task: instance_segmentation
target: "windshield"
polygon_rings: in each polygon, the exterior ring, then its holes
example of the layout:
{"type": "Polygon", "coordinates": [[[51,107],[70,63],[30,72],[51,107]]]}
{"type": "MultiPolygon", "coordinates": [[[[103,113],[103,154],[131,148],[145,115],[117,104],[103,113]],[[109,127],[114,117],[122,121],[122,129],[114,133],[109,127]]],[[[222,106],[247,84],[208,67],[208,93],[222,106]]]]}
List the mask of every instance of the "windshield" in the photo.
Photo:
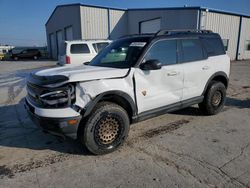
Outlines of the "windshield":
{"type": "Polygon", "coordinates": [[[149,40],[149,37],[142,37],[138,38],[132,38],[120,39],[115,41],[105,48],[91,61],[89,65],[96,66],[106,67],[121,68],[128,68],[134,65],[140,56],[142,52],[142,49],[145,47],[149,40]]]}

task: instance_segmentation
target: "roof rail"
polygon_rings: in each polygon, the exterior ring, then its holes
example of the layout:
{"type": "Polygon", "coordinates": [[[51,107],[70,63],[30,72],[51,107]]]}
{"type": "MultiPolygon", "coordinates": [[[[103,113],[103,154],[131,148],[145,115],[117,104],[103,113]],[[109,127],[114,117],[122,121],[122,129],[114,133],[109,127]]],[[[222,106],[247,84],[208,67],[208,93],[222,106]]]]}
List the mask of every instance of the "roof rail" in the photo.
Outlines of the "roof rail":
{"type": "Polygon", "coordinates": [[[152,35],[152,36],[156,34],[154,33],[142,33],[138,34],[134,34],[124,35],[118,38],[132,37],[135,36],[145,36],[152,35]]]}
{"type": "Polygon", "coordinates": [[[64,40],[70,42],[75,42],[88,41],[95,41],[104,40],[102,41],[111,40],[109,39],[99,38],[101,39],[80,39],[68,40],[64,40]]]}
{"type": "Polygon", "coordinates": [[[155,36],[166,35],[174,34],[183,33],[214,33],[210,30],[202,30],[195,29],[191,30],[159,30],[155,35],[155,36]]]}

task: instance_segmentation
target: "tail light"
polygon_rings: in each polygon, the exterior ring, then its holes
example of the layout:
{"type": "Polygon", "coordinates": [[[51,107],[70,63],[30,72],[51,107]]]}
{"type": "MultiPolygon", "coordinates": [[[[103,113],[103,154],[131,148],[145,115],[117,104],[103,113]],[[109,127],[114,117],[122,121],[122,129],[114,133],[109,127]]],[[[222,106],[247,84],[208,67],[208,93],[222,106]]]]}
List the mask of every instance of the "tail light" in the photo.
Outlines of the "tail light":
{"type": "Polygon", "coordinates": [[[66,56],[66,64],[70,64],[71,62],[70,61],[70,57],[68,56],[66,56]]]}

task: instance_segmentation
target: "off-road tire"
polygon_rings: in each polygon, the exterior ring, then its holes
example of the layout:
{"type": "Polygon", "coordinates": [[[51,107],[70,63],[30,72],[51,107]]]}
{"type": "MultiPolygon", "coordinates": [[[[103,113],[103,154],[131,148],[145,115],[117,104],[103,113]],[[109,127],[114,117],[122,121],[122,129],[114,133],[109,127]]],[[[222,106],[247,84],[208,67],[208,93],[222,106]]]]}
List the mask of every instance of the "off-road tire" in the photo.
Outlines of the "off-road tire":
{"type": "Polygon", "coordinates": [[[120,106],[116,104],[109,102],[101,102],[96,106],[87,121],[83,126],[78,136],[82,144],[92,153],[97,155],[106,154],[112,152],[122,145],[126,139],[128,135],[130,124],[129,118],[127,112],[120,106]],[[111,126],[115,126],[115,128],[120,127],[115,130],[114,135],[111,126]],[[109,138],[110,134],[113,134],[112,139],[113,137],[114,141],[109,138]],[[107,141],[111,143],[103,143],[107,141]],[[109,127],[105,129],[105,126],[109,127]],[[111,131],[111,133],[108,132],[111,131]],[[116,135],[116,137],[113,136],[116,135]]]}
{"type": "Polygon", "coordinates": [[[207,115],[214,115],[220,112],[223,108],[225,103],[226,95],[226,88],[224,84],[222,82],[212,81],[209,85],[207,90],[205,94],[203,102],[199,104],[199,107],[202,112],[203,113],[207,115]]]}

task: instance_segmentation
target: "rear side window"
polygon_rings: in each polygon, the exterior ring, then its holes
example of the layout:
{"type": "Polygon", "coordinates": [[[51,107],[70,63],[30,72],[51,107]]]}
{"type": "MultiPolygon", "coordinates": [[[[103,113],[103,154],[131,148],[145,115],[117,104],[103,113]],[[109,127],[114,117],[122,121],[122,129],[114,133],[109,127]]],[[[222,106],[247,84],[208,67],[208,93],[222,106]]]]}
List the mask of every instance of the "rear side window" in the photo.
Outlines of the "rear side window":
{"type": "Polygon", "coordinates": [[[221,38],[201,38],[202,44],[203,42],[204,47],[207,52],[208,56],[213,56],[225,54],[224,46],[223,45],[220,39],[221,38]]]}
{"type": "Polygon", "coordinates": [[[145,60],[157,60],[163,64],[161,65],[167,65],[176,64],[177,62],[177,41],[175,40],[164,40],[156,42],[151,48],[150,48],[145,57],[145,60]]]}
{"type": "Polygon", "coordinates": [[[182,51],[181,62],[188,62],[202,60],[206,58],[204,54],[204,52],[201,43],[199,39],[183,39],[179,42],[181,42],[182,51]]]}
{"type": "Polygon", "coordinates": [[[102,42],[100,43],[93,43],[93,46],[96,52],[98,53],[110,43],[106,42],[102,42]]]}
{"type": "Polygon", "coordinates": [[[70,52],[73,54],[81,54],[90,53],[90,51],[87,45],[88,44],[72,44],[71,47],[70,52]]]}

